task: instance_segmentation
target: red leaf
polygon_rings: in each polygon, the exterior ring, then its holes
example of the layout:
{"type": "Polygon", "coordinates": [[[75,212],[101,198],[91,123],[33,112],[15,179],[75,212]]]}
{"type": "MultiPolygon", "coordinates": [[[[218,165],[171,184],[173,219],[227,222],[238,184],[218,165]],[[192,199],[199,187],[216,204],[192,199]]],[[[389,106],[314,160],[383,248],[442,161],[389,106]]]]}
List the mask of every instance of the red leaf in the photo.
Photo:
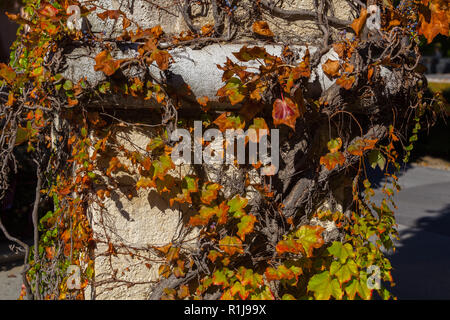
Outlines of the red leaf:
{"type": "Polygon", "coordinates": [[[274,125],[284,124],[291,127],[295,131],[295,126],[296,120],[300,115],[300,113],[297,104],[293,102],[290,98],[285,98],[284,100],[278,99],[274,102],[273,107],[272,116],[274,121],[274,125]]]}

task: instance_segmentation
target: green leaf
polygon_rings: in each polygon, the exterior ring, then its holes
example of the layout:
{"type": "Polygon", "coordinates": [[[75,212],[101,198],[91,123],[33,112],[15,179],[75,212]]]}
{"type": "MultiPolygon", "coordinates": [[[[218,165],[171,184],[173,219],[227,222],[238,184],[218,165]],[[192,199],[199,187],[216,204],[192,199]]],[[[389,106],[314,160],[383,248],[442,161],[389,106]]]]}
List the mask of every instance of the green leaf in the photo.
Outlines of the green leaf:
{"type": "Polygon", "coordinates": [[[99,92],[103,94],[106,94],[110,89],[110,82],[104,82],[106,83],[102,83],[99,87],[99,92]]]}
{"type": "Polygon", "coordinates": [[[385,158],[379,150],[373,150],[369,153],[368,158],[372,168],[373,168],[374,170],[377,165],[379,166],[381,170],[384,170],[386,162],[386,160],[385,158]]]}
{"type": "Polygon", "coordinates": [[[342,146],[342,139],[340,138],[330,140],[327,144],[327,146],[331,154],[332,153],[337,152],[342,146]]]}
{"type": "Polygon", "coordinates": [[[371,291],[367,286],[366,282],[366,278],[361,278],[363,279],[354,279],[350,282],[348,284],[344,289],[346,293],[351,300],[353,300],[357,294],[363,299],[367,300],[371,298],[371,291]]]}
{"type": "Polygon", "coordinates": [[[230,291],[233,297],[237,292],[243,301],[244,300],[248,297],[248,296],[250,292],[249,290],[246,290],[244,285],[243,285],[238,281],[236,281],[232,286],[230,289],[230,291]]]}
{"type": "Polygon", "coordinates": [[[81,134],[84,138],[85,137],[87,136],[87,132],[86,128],[83,127],[81,130],[81,134]]]}
{"type": "Polygon", "coordinates": [[[344,244],[340,242],[336,241],[332,243],[332,245],[328,248],[328,252],[340,260],[341,263],[344,263],[349,256],[352,257],[354,256],[353,249],[352,245],[348,243],[344,244]]]}
{"type": "Polygon", "coordinates": [[[71,90],[72,90],[73,86],[73,85],[72,81],[68,80],[66,80],[63,86],[64,90],[68,91],[71,90]]]}
{"type": "Polygon", "coordinates": [[[314,297],[319,300],[328,300],[332,296],[337,299],[341,299],[343,295],[343,292],[337,279],[331,277],[329,271],[323,271],[322,273],[314,275],[310,280],[308,284],[308,291],[312,291],[314,293],[314,297]]]}
{"type": "Polygon", "coordinates": [[[335,275],[341,284],[347,282],[351,279],[352,275],[357,275],[358,273],[358,269],[356,263],[352,260],[348,260],[347,263],[343,264],[337,261],[333,261],[330,268],[330,273],[331,275],[335,275]]]}
{"type": "Polygon", "coordinates": [[[241,196],[237,195],[235,197],[227,202],[227,205],[230,207],[229,212],[234,215],[232,216],[235,218],[240,218],[244,216],[246,214],[244,209],[247,205],[248,203],[248,199],[240,197],[241,196]]]}
{"type": "Polygon", "coordinates": [[[175,167],[169,155],[161,155],[158,161],[151,162],[154,169],[153,177],[157,177],[161,179],[164,179],[164,177],[169,170],[174,168],[175,167]]]}
{"type": "Polygon", "coordinates": [[[228,280],[226,274],[223,270],[218,270],[213,273],[212,281],[213,280],[213,285],[221,285],[223,289],[224,288],[229,285],[228,280]]]}
{"type": "Polygon", "coordinates": [[[27,141],[28,141],[29,137],[28,130],[25,129],[21,127],[18,127],[17,131],[15,144],[16,146],[21,144],[27,141]]]}
{"type": "Polygon", "coordinates": [[[147,151],[151,151],[155,150],[164,146],[164,142],[162,138],[159,136],[156,137],[151,139],[149,143],[147,145],[146,149],[147,151]]]}

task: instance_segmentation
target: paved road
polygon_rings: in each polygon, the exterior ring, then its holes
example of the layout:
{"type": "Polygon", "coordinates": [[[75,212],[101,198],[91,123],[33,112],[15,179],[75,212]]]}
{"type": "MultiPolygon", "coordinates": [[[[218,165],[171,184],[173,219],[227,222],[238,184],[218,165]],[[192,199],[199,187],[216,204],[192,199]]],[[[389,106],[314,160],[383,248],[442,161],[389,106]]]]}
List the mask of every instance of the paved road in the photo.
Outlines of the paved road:
{"type": "Polygon", "coordinates": [[[398,207],[396,218],[399,225],[400,240],[397,244],[397,250],[391,254],[391,261],[394,269],[393,276],[397,285],[390,290],[400,299],[450,299],[450,171],[440,170],[416,166],[411,166],[398,178],[402,187],[401,192],[395,195],[395,202],[398,207]]]}
{"type": "MultiPolygon", "coordinates": [[[[401,239],[397,245],[397,249],[391,256],[391,261],[394,269],[393,275],[397,284],[391,291],[400,299],[450,299],[450,171],[440,170],[416,166],[411,166],[398,177],[403,190],[394,197],[398,208],[396,214],[401,239]]],[[[0,264],[0,299],[18,299],[21,283],[20,273],[22,268],[20,263],[0,264]]]]}
{"type": "Polygon", "coordinates": [[[0,300],[14,300],[18,299],[20,294],[22,282],[22,278],[21,273],[23,268],[22,261],[20,260],[16,262],[11,262],[0,265],[0,300]]]}

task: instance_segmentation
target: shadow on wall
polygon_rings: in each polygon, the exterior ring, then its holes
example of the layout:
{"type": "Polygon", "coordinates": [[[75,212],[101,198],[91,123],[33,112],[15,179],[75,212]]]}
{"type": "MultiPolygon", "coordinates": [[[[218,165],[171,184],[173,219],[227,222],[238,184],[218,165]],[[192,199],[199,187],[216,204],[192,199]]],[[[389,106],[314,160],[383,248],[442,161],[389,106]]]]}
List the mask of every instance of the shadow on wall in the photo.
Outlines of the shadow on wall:
{"type": "Polygon", "coordinates": [[[423,217],[417,221],[415,228],[409,228],[400,232],[401,244],[397,246],[396,252],[392,254],[390,258],[393,268],[392,274],[397,285],[389,290],[400,299],[450,299],[450,203],[439,210],[426,210],[427,214],[438,214],[437,216],[431,217],[423,217]]]}

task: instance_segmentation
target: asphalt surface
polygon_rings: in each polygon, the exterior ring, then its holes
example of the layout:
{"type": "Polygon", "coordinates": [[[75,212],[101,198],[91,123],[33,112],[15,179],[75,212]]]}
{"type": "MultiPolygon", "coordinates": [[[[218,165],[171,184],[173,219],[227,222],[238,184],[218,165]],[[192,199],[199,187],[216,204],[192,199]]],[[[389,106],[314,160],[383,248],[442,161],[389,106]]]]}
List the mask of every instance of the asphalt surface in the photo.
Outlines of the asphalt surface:
{"type": "MultiPolygon", "coordinates": [[[[389,254],[393,268],[393,275],[396,285],[389,290],[400,299],[450,299],[450,171],[441,170],[416,166],[410,166],[399,174],[399,182],[402,187],[402,191],[394,196],[398,208],[395,214],[399,226],[400,240],[397,244],[395,252],[389,254]]],[[[9,299],[17,299],[20,293],[21,281],[20,273],[22,269],[21,260],[14,262],[0,263],[0,300],[9,299]]]]}
{"type": "Polygon", "coordinates": [[[5,264],[0,265],[0,300],[14,300],[18,299],[20,294],[22,282],[22,278],[21,274],[23,267],[23,262],[20,260],[17,261],[4,263],[5,264]]]}
{"type": "Polygon", "coordinates": [[[441,170],[416,166],[411,166],[400,174],[399,179],[402,190],[393,197],[398,208],[395,214],[401,241],[396,242],[396,251],[389,254],[393,269],[392,273],[397,286],[390,289],[399,299],[450,299],[450,171],[441,170]]]}

